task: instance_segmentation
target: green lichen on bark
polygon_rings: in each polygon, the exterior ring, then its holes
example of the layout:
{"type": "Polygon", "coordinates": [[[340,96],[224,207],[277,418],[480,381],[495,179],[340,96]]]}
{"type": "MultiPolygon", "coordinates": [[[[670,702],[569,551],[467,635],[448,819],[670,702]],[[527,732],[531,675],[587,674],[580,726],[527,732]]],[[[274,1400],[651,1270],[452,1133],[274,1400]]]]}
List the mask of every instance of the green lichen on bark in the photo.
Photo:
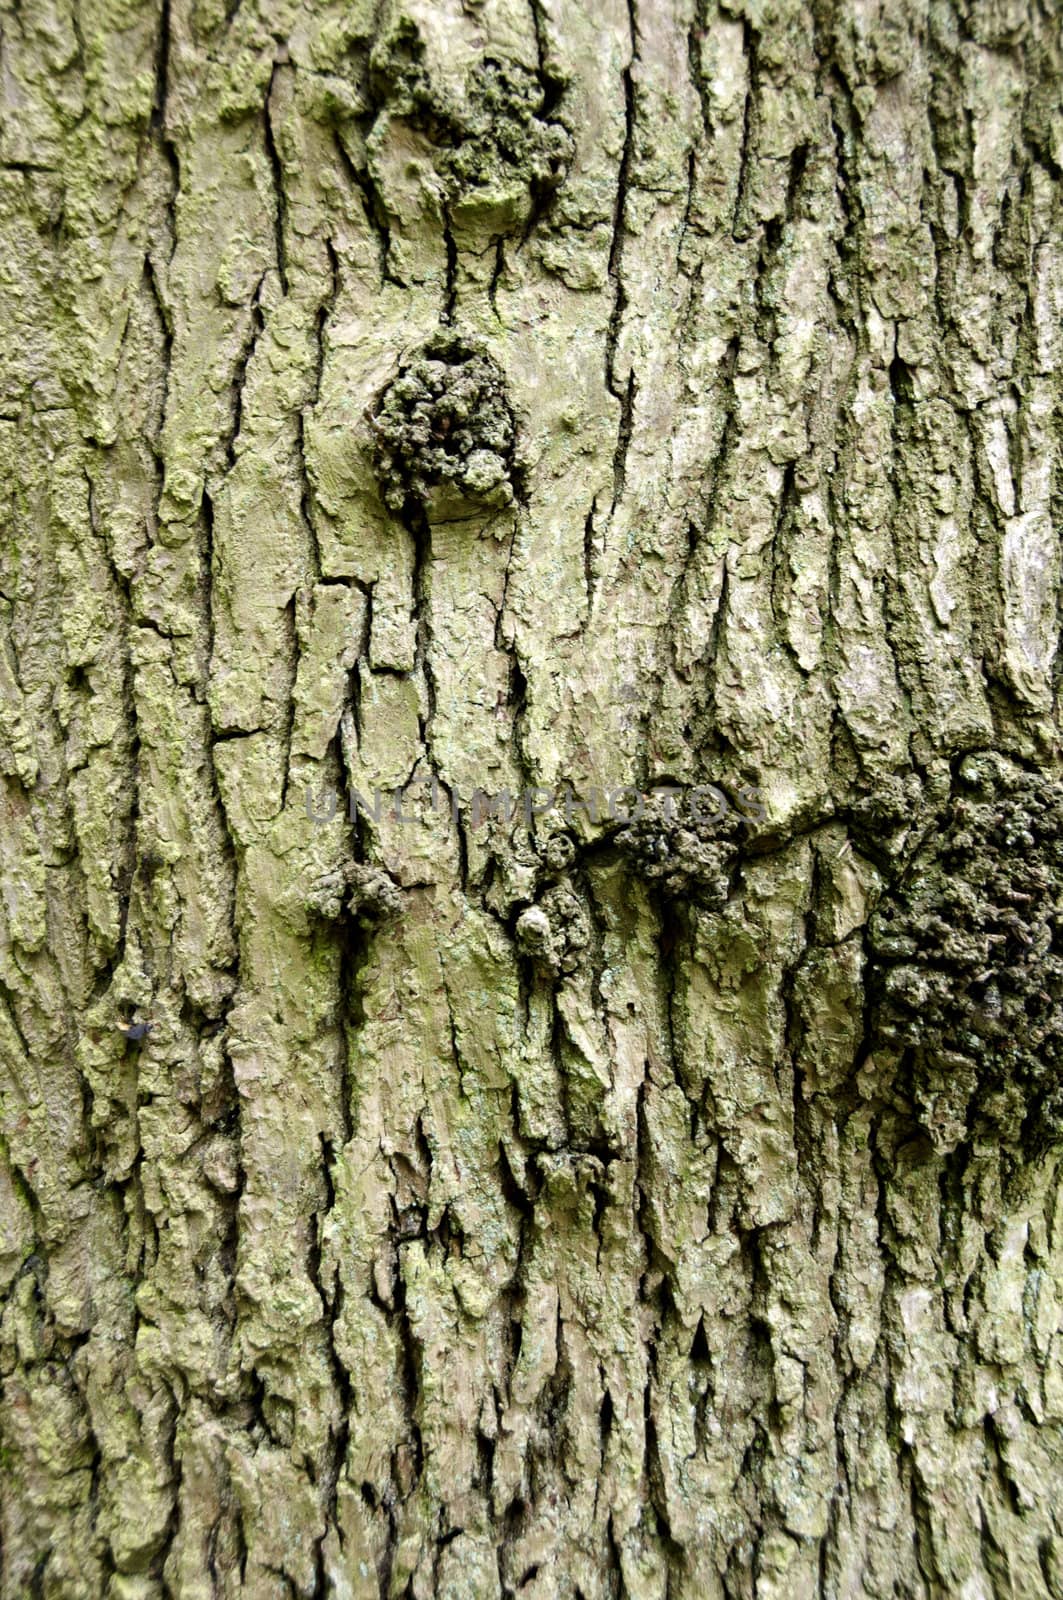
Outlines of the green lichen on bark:
{"type": "Polygon", "coordinates": [[[422,0],[3,1],[0,121],[0,1099],[0,1600],[576,1600],[879,1600],[1063,1595],[1063,1238],[1054,1064],[1054,786],[1059,783],[1061,54],[1052,8],[977,0],[878,7],[422,0]],[[755,787],[764,814],[742,835],[686,830],[690,811],[595,823],[579,805],[592,791],[755,787]],[[467,353],[429,382],[387,412],[393,450],[380,483],[370,416],[401,370],[445,338],[467,353]],[[468,416],[501,431],[446,452],[449,382],[487,351],[468,416]],[[475,792],[533,794],[533,825],[475,822],[475,792]],[[534,814],[568,782],[578,814],[534,814]]]}

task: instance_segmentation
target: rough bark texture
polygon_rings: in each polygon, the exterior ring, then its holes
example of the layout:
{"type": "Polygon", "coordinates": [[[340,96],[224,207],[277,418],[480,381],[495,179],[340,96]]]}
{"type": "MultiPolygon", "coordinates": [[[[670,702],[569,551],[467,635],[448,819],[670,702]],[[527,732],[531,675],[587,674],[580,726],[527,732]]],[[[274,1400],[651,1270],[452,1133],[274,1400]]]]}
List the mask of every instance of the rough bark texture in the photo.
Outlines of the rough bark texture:
{"type": "Polygon", "coordinates": [[[0,434],[6,526],[0,558],[0,1226],[3,1600],[356,1598],[712,1600],[716,1597],[1063,1596],[1063,1195],[1059,1180],[1063,835],[1057,728],[1061,63],[1051,0],[285,0],[3,0],[0,156],[0,434]],[[473,795],[664,784],[681,791],[625,825],[571,805],[504,822],[473,795]],[[730,797],[723,820],[692,822],[685,801],[708,782],[730,797]],[[400,820],[371,796],[410,783],[400,820]]]}

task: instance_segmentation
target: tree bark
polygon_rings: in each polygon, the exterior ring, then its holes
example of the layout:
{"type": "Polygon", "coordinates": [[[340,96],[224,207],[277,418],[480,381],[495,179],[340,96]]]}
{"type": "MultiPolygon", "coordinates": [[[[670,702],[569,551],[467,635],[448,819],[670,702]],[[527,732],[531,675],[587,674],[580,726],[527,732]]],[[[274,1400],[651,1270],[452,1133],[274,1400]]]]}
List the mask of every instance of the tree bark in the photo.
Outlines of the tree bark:
{"type": "Polygon", "coordinates": [[[0,1597],[711,1600],[717,1597],[1063,1596],[1062,800],[1058,732],[1062,55],[1048,0],[889,0],[881,6],[766,0],[3,0],[0,437],[6,509],[0,565],[0,1358],[3,1456],[0,1597]]]}

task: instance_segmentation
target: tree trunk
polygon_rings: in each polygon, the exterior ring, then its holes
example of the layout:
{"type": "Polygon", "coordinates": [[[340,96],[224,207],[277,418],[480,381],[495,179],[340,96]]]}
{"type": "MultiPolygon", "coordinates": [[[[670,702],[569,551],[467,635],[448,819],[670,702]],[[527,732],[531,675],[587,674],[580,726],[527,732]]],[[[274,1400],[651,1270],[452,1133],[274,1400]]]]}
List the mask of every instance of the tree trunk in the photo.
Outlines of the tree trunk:
{"type": "Polygon", "coordinates": [[[719,0],[3,0],[1,427],[7,523],[0,560],[0,1189],[3,1600],[337,1597],[481,1600],[1063,1596],[1063,919],[1063,799],[1058,748],[1061,240],[1058,16],[1048,0],[894,0],[878,5],[719,0]]]}

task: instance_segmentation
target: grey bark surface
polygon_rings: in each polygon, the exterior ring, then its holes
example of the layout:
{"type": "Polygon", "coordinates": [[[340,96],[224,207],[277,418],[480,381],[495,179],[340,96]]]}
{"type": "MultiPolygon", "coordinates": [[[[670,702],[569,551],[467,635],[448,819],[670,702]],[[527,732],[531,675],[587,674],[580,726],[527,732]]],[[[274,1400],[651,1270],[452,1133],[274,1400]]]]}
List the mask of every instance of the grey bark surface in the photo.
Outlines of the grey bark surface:
{"type": "Polygon", "coordinates": [[[0,0],[0,461],[0,1600],[312,1600],[578,1600],[1063,1596],[1062,818],[1058,717],[1062,88],[1058,12],[1037,0],[378,0],[0,0]],[[624,823],[591,792],[670,789],[624,823]],[[714,821],[691,806],[708,784],[727,799],[714,821]]]}

